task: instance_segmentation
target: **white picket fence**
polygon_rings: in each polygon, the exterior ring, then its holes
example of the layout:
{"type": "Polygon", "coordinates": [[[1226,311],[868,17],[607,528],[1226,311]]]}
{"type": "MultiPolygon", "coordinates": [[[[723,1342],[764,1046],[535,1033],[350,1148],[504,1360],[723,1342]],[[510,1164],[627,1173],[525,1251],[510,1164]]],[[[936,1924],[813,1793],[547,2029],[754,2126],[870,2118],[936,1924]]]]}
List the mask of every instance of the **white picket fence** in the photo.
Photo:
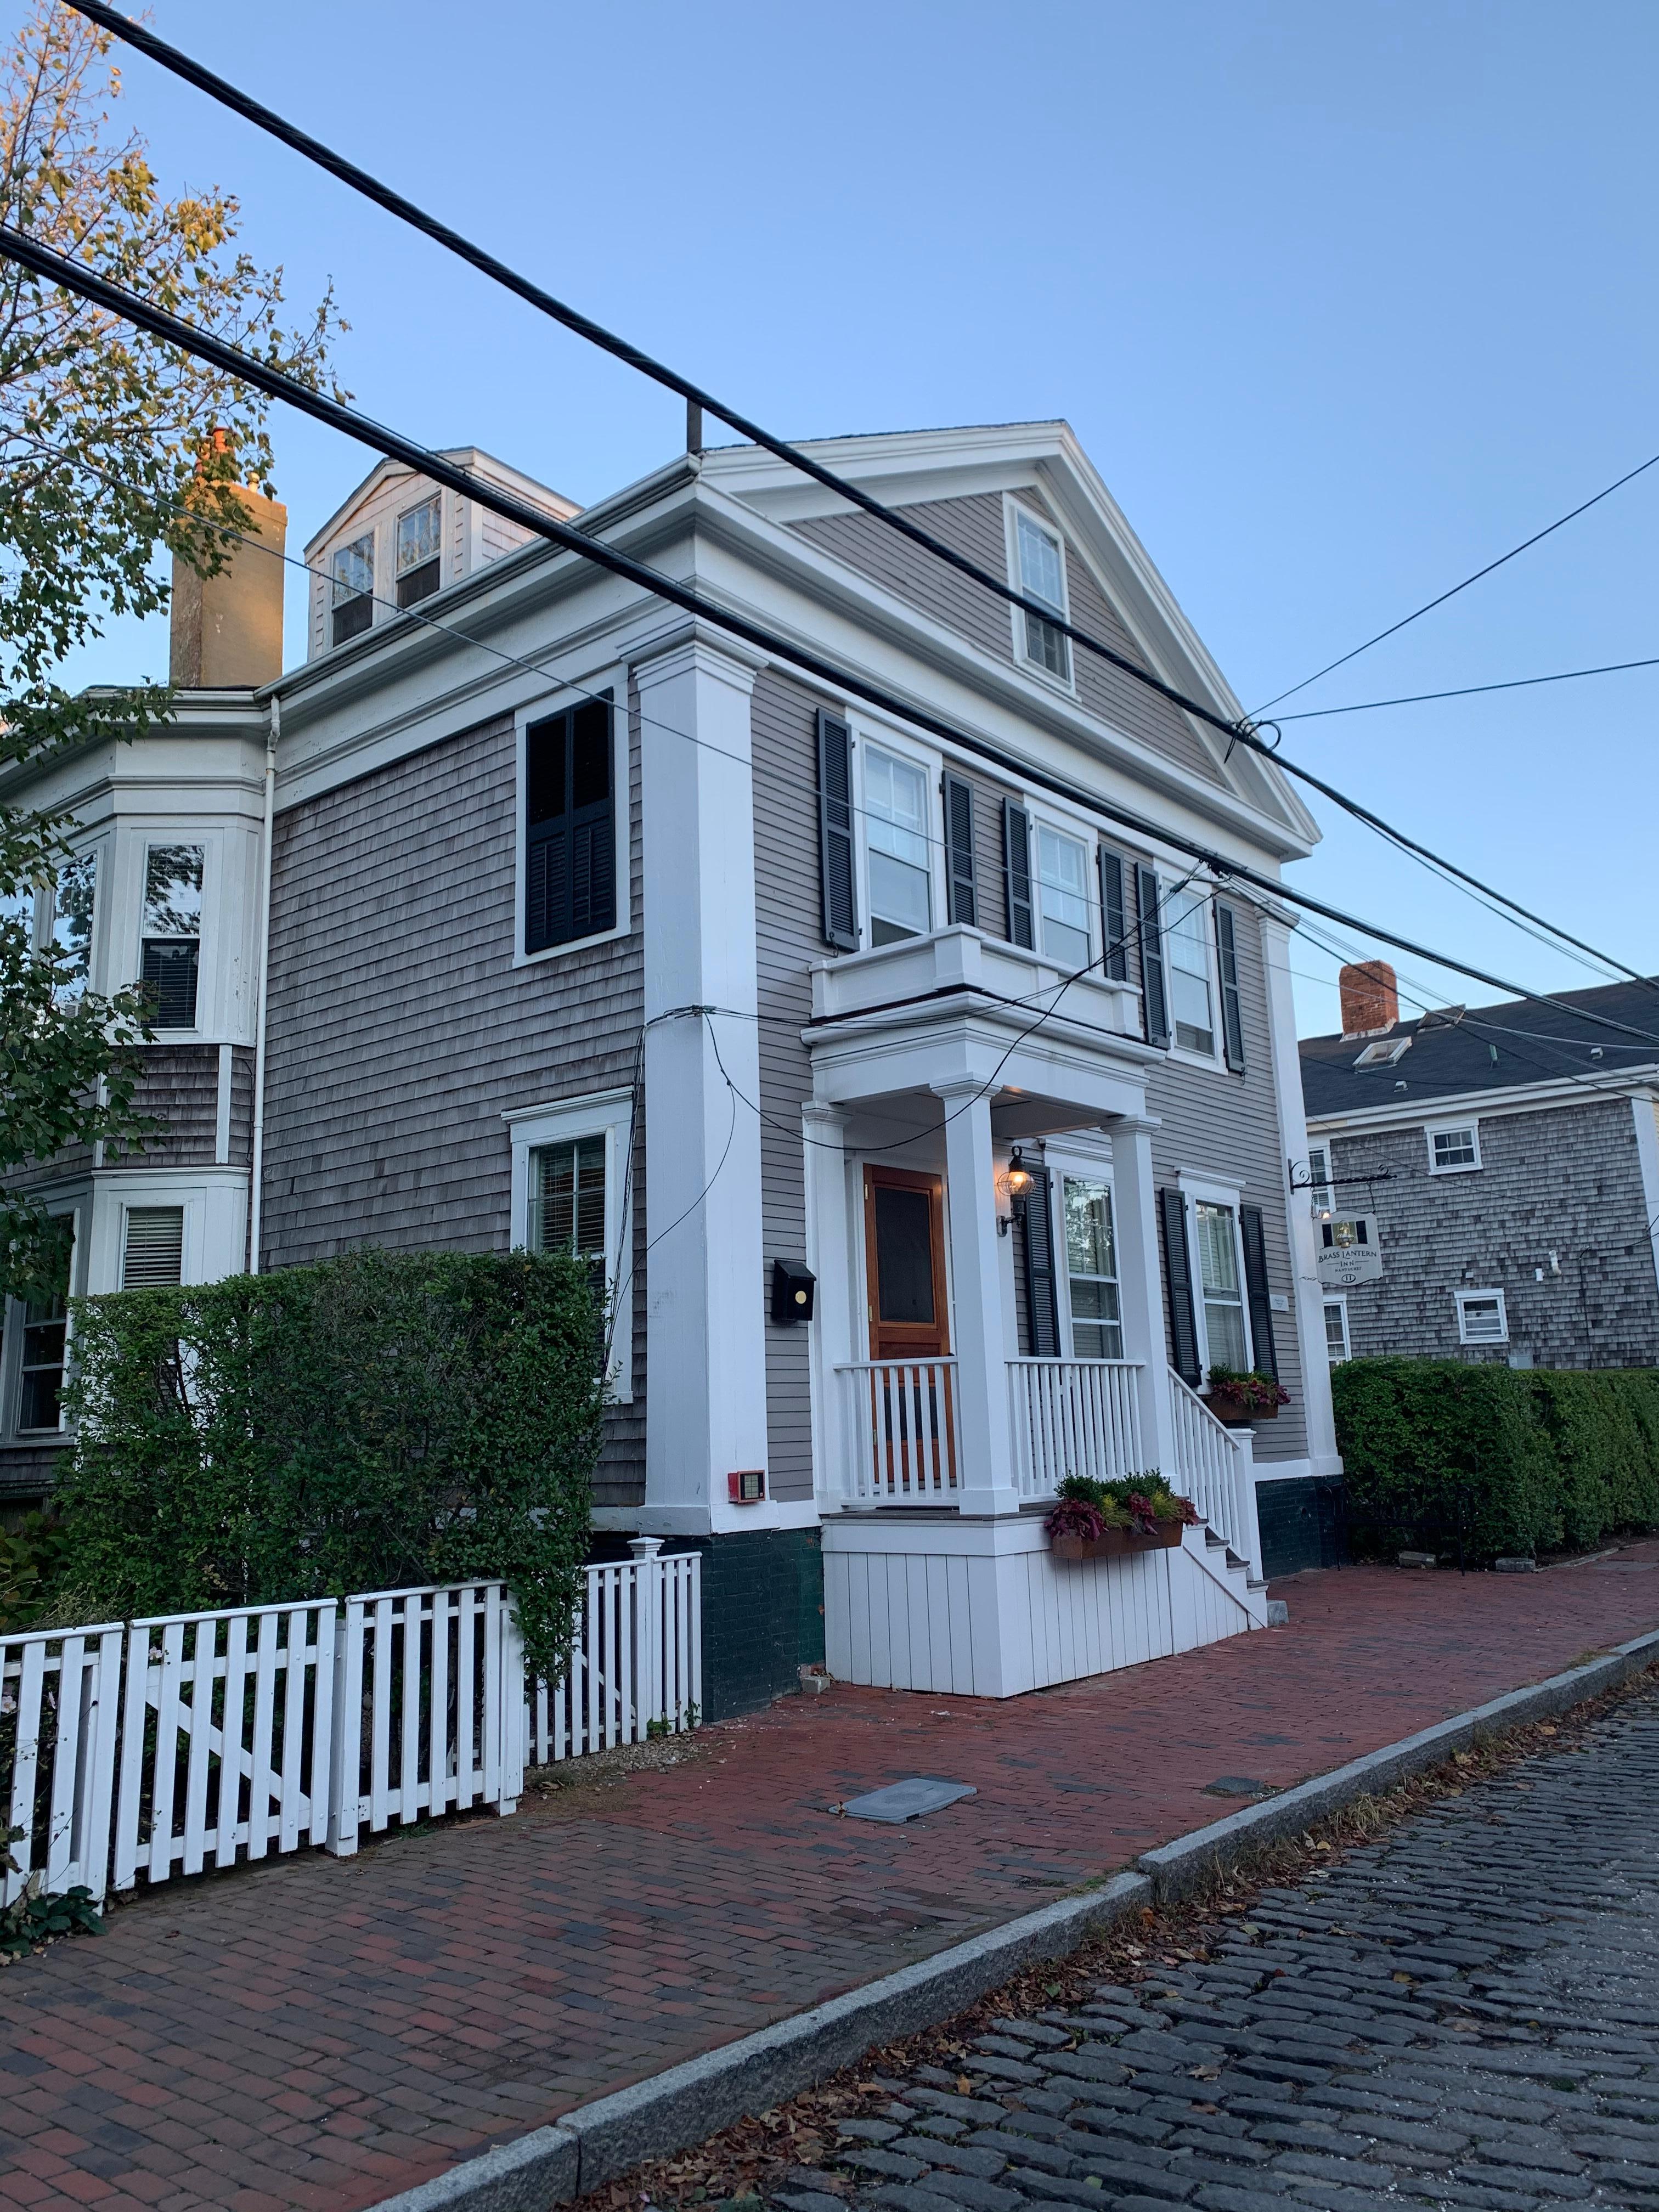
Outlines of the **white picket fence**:
{"type": "Polygon", "coordinates": [[[489,1582],[0,1636],[0,1808],[8,1808],[15,1871],[0,1875],[0,1905],[24,1893],[119,1889],[318,1844],[349,1856],[362,1835],[478,1806],[514,1811],[530,1756],[543,1763],[696,1724],[701,1696],[700,1562],[695,1555],[661,1559],[658,1540],[641,1540],[629,1562],[591,1566],[568,1664],[558,1685],[527,1681],[516,1616],[504,1584],[489,1582]]]}

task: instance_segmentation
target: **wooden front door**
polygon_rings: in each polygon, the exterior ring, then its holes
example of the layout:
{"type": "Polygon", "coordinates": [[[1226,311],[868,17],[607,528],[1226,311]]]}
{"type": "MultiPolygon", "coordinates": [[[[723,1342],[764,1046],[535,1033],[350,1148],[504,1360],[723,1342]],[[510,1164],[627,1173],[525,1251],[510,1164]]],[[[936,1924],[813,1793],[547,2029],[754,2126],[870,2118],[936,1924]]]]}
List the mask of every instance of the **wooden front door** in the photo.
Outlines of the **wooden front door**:
{"type": "Polygon", "coordinates": [[[867,1307],[871,1358],[874,1360],[939,1358],[950,1353],[944,1254],[943,1188],[939,1176],[870,1165],[865,1169],[867,1307]]]}

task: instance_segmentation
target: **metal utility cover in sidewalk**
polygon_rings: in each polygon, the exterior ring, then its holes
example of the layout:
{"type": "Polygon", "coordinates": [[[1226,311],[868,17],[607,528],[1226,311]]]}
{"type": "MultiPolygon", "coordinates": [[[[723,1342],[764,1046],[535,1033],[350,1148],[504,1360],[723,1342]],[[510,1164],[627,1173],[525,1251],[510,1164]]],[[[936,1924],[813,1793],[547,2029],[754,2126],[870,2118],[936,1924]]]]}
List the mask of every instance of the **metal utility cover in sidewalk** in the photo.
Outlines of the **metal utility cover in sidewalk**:
{"type": "Polygon", "coordinates": [[[900,1824],[978,1793],[973,1786],[932,1778],[910,1778],[844,1802],[840,1809],[846,1816],[891,1824],[900,1824]]]}

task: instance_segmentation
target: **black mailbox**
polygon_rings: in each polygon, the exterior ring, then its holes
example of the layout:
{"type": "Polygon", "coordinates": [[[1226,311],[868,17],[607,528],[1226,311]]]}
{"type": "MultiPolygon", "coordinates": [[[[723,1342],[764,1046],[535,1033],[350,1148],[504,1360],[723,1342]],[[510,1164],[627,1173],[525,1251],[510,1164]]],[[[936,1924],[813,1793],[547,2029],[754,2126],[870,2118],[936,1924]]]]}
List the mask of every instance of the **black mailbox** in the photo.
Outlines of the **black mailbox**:
{"type": "Polygon", "coordinates": [[[772,1270],[770,1316],[775,1322],[784,1324],[812,1320],[814,1309],[815,1276],[802,1265],[775,1259],[772,1270]]]}

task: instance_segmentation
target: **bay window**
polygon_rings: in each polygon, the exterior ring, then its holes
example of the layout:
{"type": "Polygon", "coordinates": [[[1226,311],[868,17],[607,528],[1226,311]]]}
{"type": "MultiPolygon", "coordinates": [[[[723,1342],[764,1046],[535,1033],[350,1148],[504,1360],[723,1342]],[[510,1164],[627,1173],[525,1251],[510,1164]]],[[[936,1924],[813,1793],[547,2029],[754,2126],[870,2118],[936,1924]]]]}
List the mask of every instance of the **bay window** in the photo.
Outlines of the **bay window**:
{"type": "Polygon", "coordinates": [[[189,1030],[197,1024],[204,850],[200,845],[167,844],[149,846],[146,855],[140,981],[149,1003],[150,1024],[157,1030],[189,1030]]]}

